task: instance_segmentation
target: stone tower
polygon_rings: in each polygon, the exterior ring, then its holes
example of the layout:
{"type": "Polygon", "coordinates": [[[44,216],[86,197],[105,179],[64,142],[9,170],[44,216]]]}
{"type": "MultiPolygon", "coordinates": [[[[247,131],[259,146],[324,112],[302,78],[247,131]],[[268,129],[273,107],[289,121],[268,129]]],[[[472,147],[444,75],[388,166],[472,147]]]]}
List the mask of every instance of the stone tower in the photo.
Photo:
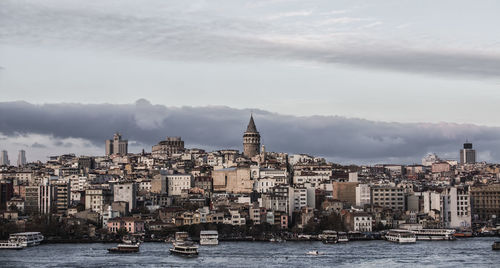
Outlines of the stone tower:
{"type": "Polygon", "coordinates": [[[260,153],[260,135],[256,128],[254,121],[253,116],[251,116],[249,123],[243,137],[244,156],[251,158],[256,155],[260,153]]]}

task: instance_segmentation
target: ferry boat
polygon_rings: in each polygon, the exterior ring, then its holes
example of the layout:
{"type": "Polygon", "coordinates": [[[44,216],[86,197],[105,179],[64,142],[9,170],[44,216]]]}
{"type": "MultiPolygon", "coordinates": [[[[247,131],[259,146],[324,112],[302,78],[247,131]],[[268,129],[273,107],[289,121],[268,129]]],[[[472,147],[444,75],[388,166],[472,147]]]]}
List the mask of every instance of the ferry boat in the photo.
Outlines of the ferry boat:
{"type": "Polygon", "coordinates": [[[26,248],[16,239],[13,239],[9,238],[9,240],[5,241],[0,241],[0,249],[13,249],[18,250],[26,248]]]}
{"type": "Polygon", "coordinates": [[[338,236],[336,231],[326,230],[320,235],[321,237],[321,239],[324,244],[334,244],[338,242],[338,236]]]}
{"type": "Polygon", "coordinates": [[[139,252],[140,244],[139,242],[135,243],[129,243],[131,242],[127,243],[118,244],[117,247],[110,248],[109,247],[108,252],[113,253],[132,253],[139,252]]]}
{"type": "Polygon", "coordinates": [[[343,232],[339,232],[338,235],[338,241],[339,243],[344,242],[349,242],[348,236],[347,233],[343,232]]]}
{"type": "Polygon", "coordinates": [[[215,230],[207,230],[205,231],[201,231],[200,234],[200,245],[218,245],[218,232],[215,230]]]}
{"type": "Polygon", "coordinates": [[[497,242],[494,242],[492,246],[492,250],[500,250],[500,241],[495,241],[497,242]]]}
{"type": "Polygon", "coordinates": [[[175,242],[174,241],[173,246],[170,250],[171,254],[176,254],[184,256],[193,257],[198,255],[198,247],[191,242],[175,242]]]}
{"type": "Polygon", "coordinates": [[[385,236],[386,240],[392,242],[404,244],[402,243],[416,243],[416,235],[412,232],[406,230],[392,229],[393,230],[389,230],[385,236]]]}
{"type": "Polygon", "coordinates": [[[418,241],[419,240],[426,240],[430,241],[441,240],[456,240],[456,237],[454,236],[455,230],[453,229],[421,229],[417,230],[412,230],[411,232],[415,234],[418,241]]]}
{"type": "Polygon", "coordinates": [[[9,237],[9,241],[16,241],[21,245],[24,247],[28,247],[35,246],[39,245],[44,239],[44,236],[39,232],[25,232],[21,233],[15,233],[10,235],[9,237]]]}

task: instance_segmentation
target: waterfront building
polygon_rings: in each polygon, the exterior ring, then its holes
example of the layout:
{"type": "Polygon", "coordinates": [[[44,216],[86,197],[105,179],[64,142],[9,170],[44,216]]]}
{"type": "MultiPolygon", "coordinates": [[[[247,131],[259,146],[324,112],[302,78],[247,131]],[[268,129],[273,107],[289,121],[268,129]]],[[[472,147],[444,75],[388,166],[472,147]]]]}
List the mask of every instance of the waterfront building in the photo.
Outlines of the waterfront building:
{"type": "Polygon", "coordinates": [[[26,159],[26,154],[25,150],[20,150],[18,155],[17,164],[20,168],[21,167],[25,166],[27,162],[26,159]]]}
{"type": "Polygon", "coordinates": [[[441,210],[440,208],[442,222],[444,228],[462,228],[462,229],[471,227],[471,209],[469,197],[469,192],[467,187],[450,187],[445,189],[441,194],[441,210]]]}
{"type": "Polygon", "coordinates": [[[251,158],[259,154],[260,154],[260,134],[257,130],[253,117],[253,115],[251,115],[249,123],[245,132],[243,136],[243,140],[244,156],[251,158]]]}
{"type": "Polygon", "coordinates": [[[131,217],[119,217],[117,218],[109,219],[107,225],[109,231],[113,233],[117,233],[122,228],[131,234],[142,233],[144,233],[145,229],[144,221],[131,217]]]}
{"type": "Polygon", "coordinates": [[[476,152],[473,148],[473,147],[472,143],[467,142],[463,144],[463,149],[460,150],[460,164],[472,164],[476,162],[476,152]]]}
{"type": "Polygon", "coordinates": [[[136,208],[136,200],[137,188],[137,184],[133,182],[128,182],[126,183],[118,183],[114,185],[113,186],[113,201],[124,201],[128,203],[129,207],[129,212],[134,209],[136,208]]]}
{"type": "Polygon", "coordinates": [[[472,213],[473,221],[478,222],[485,222],[493,219],[497,219],[500,215],[500,184],[492,184],[488,185],[472,186],[470,190],[472,209],[472,213]]]}
{"type": "Polygon", "coordinates": [[[180,154],[184,152],[185,151],[184,142],[185,141],[182,141],[181,137],[166,137],[166,139],[162,141],[152,147],[152,157],[155,159],[166,159],[171,156],[175,154],[180,154]]]}
{"type": "Polygon", "coordinates": [[[122,137],[120,133],[115,133],[112,140],[106,140],[105,145],[106,145],[105,149],[107,157],[108,156],[113,155],[117,155],[122,156],[127,155],[128,151],[128,140],[122,140],[122,137]]]}
{"type": "Polygon", "coordinates": [[[369,214],[364,212],[360,212],[356,211],[352,212],[348,211],[344,216],[346,225],[349,231],[360,232],[371,232],[372,230],[372,216],[369,214]]]}

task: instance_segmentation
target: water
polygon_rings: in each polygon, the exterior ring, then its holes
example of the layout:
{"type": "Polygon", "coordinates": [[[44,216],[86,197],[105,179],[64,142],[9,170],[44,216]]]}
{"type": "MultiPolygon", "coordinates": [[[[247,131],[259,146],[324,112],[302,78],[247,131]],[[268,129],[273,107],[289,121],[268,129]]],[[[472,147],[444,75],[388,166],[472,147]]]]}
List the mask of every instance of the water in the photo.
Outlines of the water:
{"type": "Polygon", "coordinates": [[[200,247],[199,251],[200,255],[196,258],[187,258],[169,254],[168,250],[172,245],[164,243],[142,243],[140,253],[124,254],[109,254],[106,249],[116,244],[59,244],[43,245],[18,251],[0,251],[0,267],[107,267],[111,266],[122,267],[184,267],[188,266],[203,267],[319,267],[327,266],[332,267],[400,267],[419,266],[442,267],[500,267],[500,251],[491,251],[491,246],[497,238],[473,238],[464,240],[450,241],[420,241],[415,244],[405,245],[400,245],[384,241],[364,241],[325,245],[320,242],[293,242],[277,243],[255,242],[221,242],[219,246],[211,247],[200,247]],[[317,256],[309,256],[304,253],[311,250],[317,250],[323,255],[317,256]]]}

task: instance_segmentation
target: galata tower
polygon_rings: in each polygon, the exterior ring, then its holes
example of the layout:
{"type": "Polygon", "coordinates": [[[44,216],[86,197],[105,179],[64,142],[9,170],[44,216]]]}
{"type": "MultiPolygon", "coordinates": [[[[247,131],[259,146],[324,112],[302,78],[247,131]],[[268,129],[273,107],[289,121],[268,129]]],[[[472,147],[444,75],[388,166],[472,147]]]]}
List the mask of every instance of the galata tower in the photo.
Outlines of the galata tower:
{"type": "Polygon", "coordinates": [[[251,115],[249,123],[243,137],[244,156],[251,158],[256,155],[260,153],[260,135],[256,128],[253,117],[253,115],[251,115]]]}

